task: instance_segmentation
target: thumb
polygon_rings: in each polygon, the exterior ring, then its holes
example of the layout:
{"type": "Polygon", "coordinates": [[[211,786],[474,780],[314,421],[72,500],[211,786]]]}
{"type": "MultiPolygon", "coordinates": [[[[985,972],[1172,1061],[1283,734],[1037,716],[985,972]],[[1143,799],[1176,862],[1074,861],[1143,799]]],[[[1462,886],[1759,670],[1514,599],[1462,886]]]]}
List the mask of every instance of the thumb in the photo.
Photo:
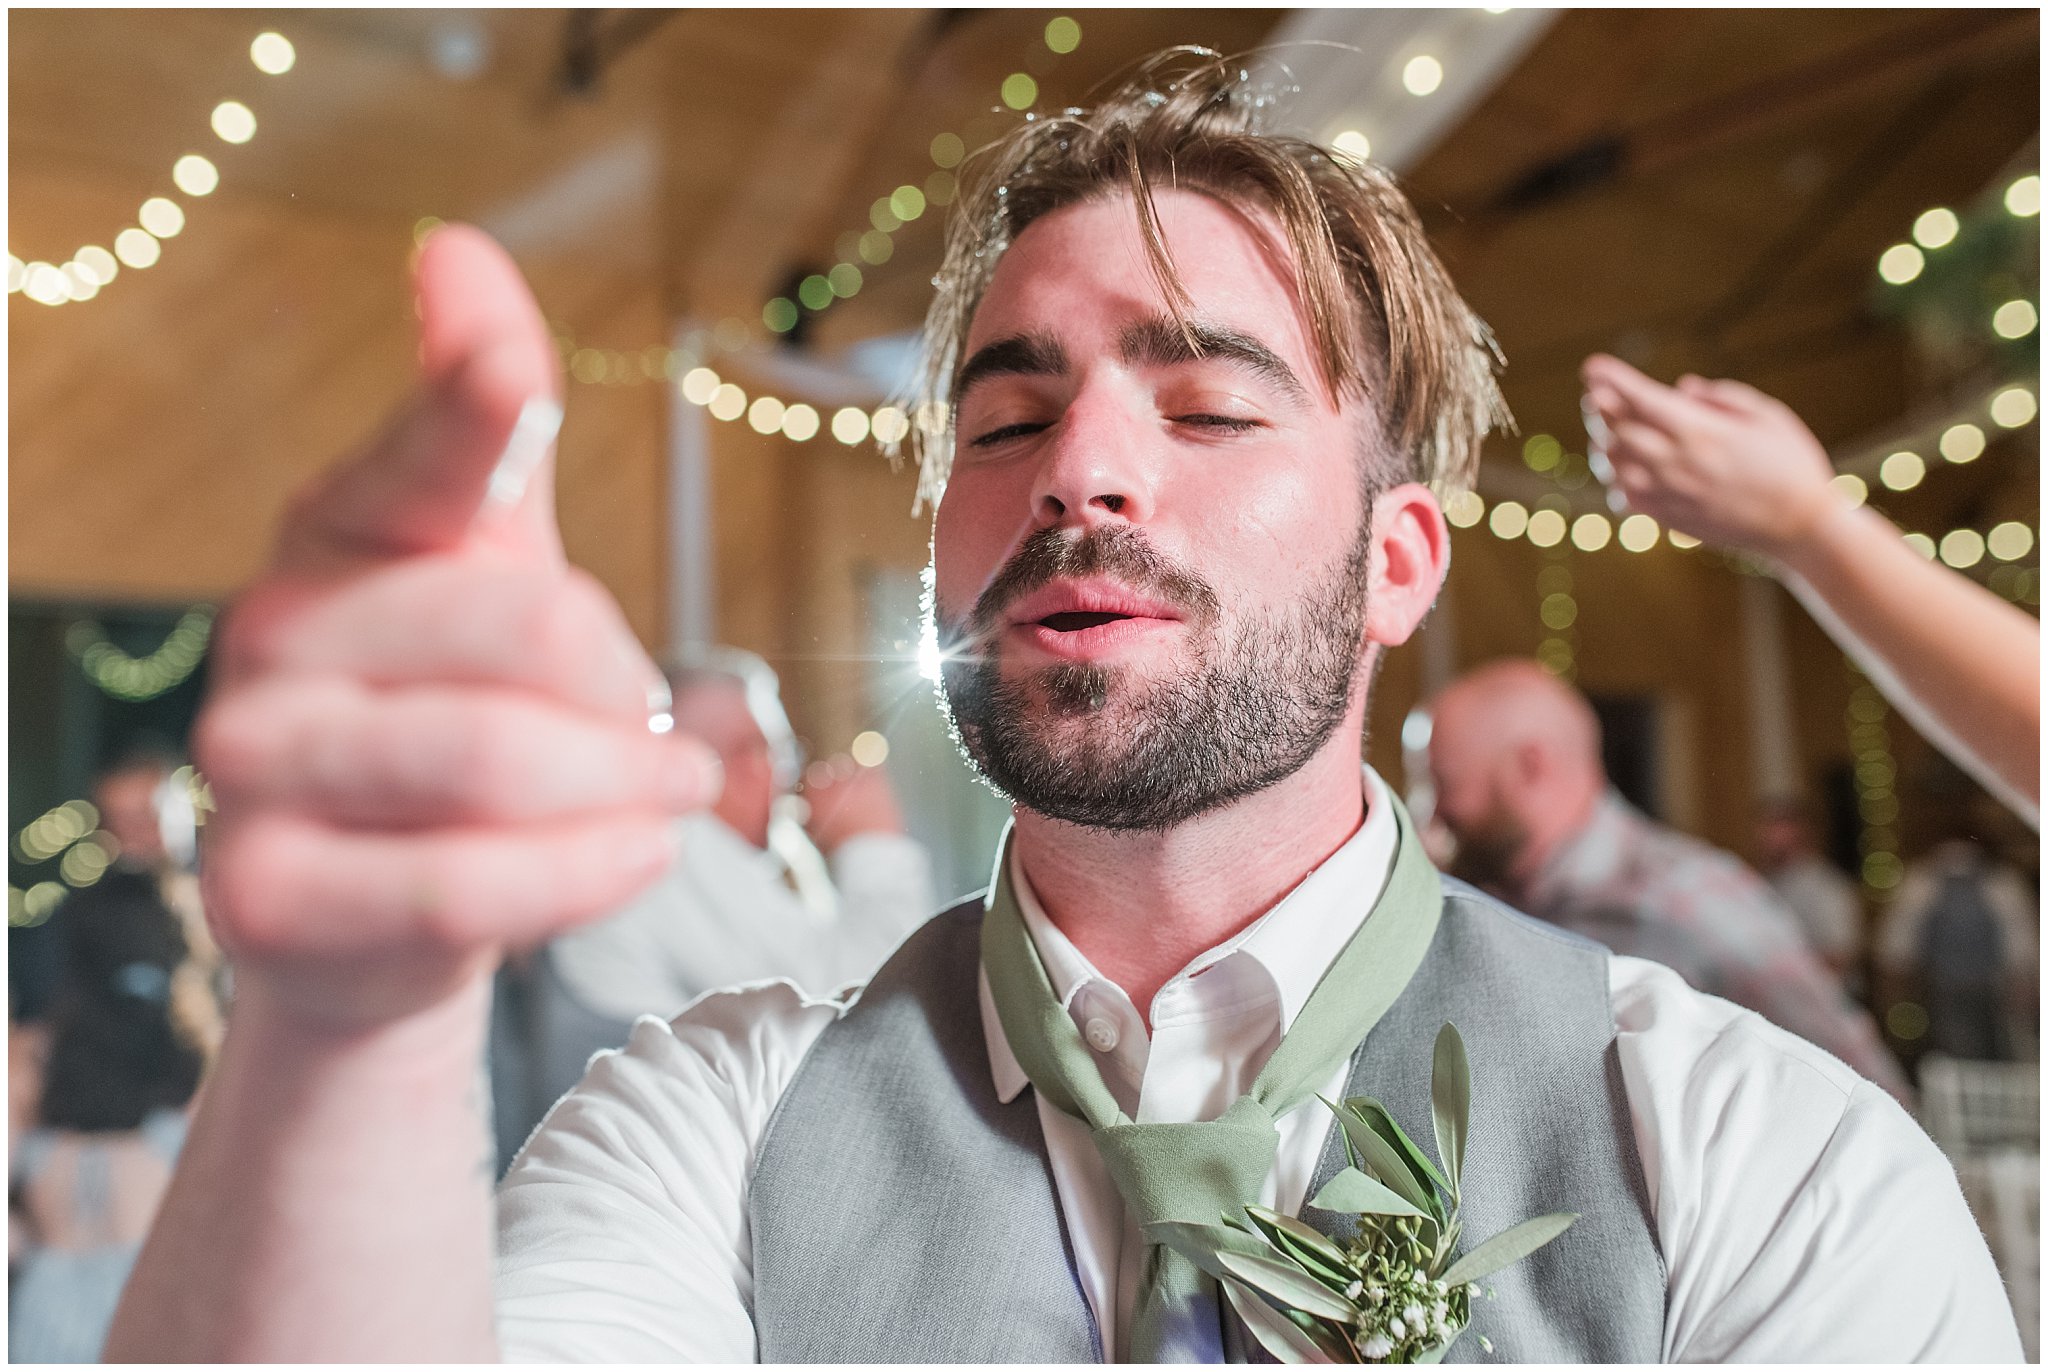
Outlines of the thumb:
{"type": "Polygon", "coordinates": [[[415,260],[415,285],[421,324],[422,391],[379,438],[331,473],[298,504],[286,532],[286,550],[378,555],[415,553],[450,547],[473,535],[558,565],[563,559],[552,510],[552,446],[561,418],[559,381],[546,325],[521,276],[501,248],[476,229],[456,225],[433,234],[415,260]]]}
{"type": "Polygon", "coordinates": [[[515,262],[489,235],[471,225],[452,224],[433,232],[423,244],[414,263],[414,283],[420,318],[420,361],[424,380],[432,391],[485,390],[486,407],[502,422],[514,396],[518,402],[484,488],[478,531],[485,536],[560,561],[562,557],[554,510],[554,442],[562,417],[561,381],[555,350],[543,315],[515,262]]]}

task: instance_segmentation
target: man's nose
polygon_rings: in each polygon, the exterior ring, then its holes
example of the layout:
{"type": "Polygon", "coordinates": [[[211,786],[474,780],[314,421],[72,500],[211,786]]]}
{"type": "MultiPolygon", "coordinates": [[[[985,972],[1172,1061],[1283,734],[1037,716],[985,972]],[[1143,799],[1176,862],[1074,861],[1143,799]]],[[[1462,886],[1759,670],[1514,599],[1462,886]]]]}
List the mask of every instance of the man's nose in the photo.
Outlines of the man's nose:
{"type": "Polygon", "coordinates": [[[1031,495],[1033,520],[1038,528],[1066,525],[1084,528],[1111,521],[1140,524],[1151,520],[1156,504],[1157,430],[1148,410],[1110,384],[1086,384],[1065,410],[1044,453],[1031,495]]]}

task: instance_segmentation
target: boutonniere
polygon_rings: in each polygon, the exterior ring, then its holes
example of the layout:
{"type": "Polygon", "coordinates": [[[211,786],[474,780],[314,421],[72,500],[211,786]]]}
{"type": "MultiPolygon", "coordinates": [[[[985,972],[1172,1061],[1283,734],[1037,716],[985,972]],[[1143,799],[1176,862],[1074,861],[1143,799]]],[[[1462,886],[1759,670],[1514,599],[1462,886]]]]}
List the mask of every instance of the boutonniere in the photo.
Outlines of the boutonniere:
{"type": "Polygon", "coordinates": [[[1251,1204],[1219,1225],[1173,1223],[1149,1225],[1147,1234],[1183,1253],[1216,1279],[1233,1309],[1263,1347],[1282,1362],[1437,1363],[1468,1325],[1476,1283],[1541,1248],[1566,1230],[1579,1216],[1561,1212],[1524,1221],[1461,1254],[1460,1182],[1469,1122],[1469,1063],[1461,1035],[1447,1022],[1435,1042],[1431,1082],[1432,1116],[1440,1168],[1412,1141],[1378,1100],[1362,1096],[1331,1106],[1342,1128],[1350,1164],[1308,1201],[1309,1207],[1357,1216],[1356,1235],[1343,1245],[1297,1219],[1251,1204]]]}

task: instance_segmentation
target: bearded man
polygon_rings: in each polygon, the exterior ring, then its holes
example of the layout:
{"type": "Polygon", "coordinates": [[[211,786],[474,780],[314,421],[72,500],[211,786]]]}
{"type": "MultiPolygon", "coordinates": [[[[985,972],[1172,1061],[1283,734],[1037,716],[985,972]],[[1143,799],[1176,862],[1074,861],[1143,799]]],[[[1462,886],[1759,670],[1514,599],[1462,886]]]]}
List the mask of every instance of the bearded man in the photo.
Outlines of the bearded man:
{"type": "Polygon", "coordinates": [[[1266,103],[1235,64],[1181,53],[1153,63],[1091,113],[1033,121],[991,151],[960,202],[929,326],[935,602],[960,740],[1017,807],[988,893],[925,924],[848,1004],[769,986],[709,997],[598,1062],[531,1141],[498,1192],[495,1286],[472,1076],[489,969],[503,945],[598,913],[662,867],[666,811],[704,804],[707,780],[689,743],[644,732],[646,672],[626,669],[618,613],[560,565],[539,464],[553,379],[546,332],[509,266],[469,232],[437,235],[420,264],[429,401],[386,443],[300,503],[278,569],[237,607],[202,750],[221,808],[215,912],[243,967],[230,1043],[112,1345],[116,1356],[794,1361],[1206,1361],[1254,1352],[1211,1281],[1147,1227],[1261,1203],[1292,1213],[1344,1160],[1318,1096],[1377,1095],[1414,1132],[1429,1115],[1428,1048],[1446,1020],[1472,1045],[1474,1114],[1463,1205],[1475,1235],[1549,1209],[1581,1215],[1564,1237],[1498,1277],[1473,1322],[1499,1355],[1535,1359],[2017,1357],[1997,1276],[1941,1156],[1892,1101],[1829,1057],[1655,968],[1558,934],[1437,877],[1393,795],[1359,762],[1373,670],[1429,611],[1447,564],[1448,533],[1430,485],[1466,482],[1498,405],[1488,344],[1385,175],[1257,128],[1266,103]],[[430,723],[527,784],[487,789],[430,757],[430,723]],[[315,696],[354,767],[315,770],[293,746],[315,696]]]}

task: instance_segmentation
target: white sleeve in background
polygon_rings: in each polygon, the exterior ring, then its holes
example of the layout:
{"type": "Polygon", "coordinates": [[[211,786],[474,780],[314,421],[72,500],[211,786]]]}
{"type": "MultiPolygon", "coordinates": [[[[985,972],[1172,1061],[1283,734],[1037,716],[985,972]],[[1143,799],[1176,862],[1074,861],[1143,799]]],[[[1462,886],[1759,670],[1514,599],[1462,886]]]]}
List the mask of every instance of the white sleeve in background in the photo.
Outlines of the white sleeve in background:
{"type": "Polygon", "coordinates": [[[1892,1099],[1825,1052],[1733,1004],[1694,992],[1667,967],[1621,956],[1610,963],[1620,1060],[1668,1273],[1665,1362],[2020,1361],[2022,1348],[2000,1278],[1944,1155],[1892,1099]]]}
{"type": "Polygon", "coordinates": [[[906,936],[937,912],[929,857],[922,845],[902,834],[862,833],[843,841],[828,859],[837,895],[838,924],[830,944],[835,964],[820,985],[830,987],[867,979],[906,936]]]}
{"type": "Polygon", "coordinates": [[[745,1195],[755,1147],[778,1100],[816,1037],[842,1010],[837,1002],[809,1000],[786,982],[706,995],[669,1024],[643,1017],[624,1050],[599,1056],[582,1084],[555,1107],[506,1177],[497,1194],[498,1253],[494,1289],[500,1349],[508,1362],[753,1362],[757,1347],[747,1307],[752,1275],[745,1195]]]}

